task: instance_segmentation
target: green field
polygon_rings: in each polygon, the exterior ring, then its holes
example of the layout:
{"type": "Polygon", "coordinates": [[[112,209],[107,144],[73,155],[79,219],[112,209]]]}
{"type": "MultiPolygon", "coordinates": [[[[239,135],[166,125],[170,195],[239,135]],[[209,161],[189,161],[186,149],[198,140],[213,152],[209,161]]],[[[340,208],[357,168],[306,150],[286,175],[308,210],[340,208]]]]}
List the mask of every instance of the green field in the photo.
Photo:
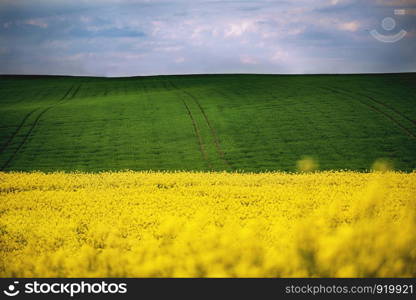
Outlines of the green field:
{"type": "Polygon", "coordinates": [[[296,161],[306,155],[314,157],[319,163],[321,170],[336,169],[368,170],[377,158],[390,159],[397,170],[410,171],[416,169],[416,74],[387,74],[383,75],[326,75],[304,76],[252,75],[205,75],[114,78],[18,76],[0,76],[0,169],[4,171],[21,170],[64,171],[139,170],[219,170],[256,172],[270,170],[296,171],[296,161]]]}

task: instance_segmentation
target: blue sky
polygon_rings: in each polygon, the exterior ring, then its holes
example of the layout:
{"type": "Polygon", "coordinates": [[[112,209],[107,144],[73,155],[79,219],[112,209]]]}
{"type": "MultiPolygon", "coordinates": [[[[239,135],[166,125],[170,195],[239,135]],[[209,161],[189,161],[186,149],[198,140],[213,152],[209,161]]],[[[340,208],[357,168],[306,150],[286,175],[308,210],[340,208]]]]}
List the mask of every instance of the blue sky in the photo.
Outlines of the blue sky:
{"type": "Polygon", "coordinates": [[[252,0],[229,1],[213,0],[78,0],[0,0],[0,74],[44,74],[114,76],[124,76],[166,74],[221,73],[342,73],[383,72],[405,72],[416,71],[416,0],[252,0]],[[369,32],[375,29],[381,34],[390,36],[404,30],[408,32],[403,39],[394,43],[387,43],[376,40],[369,32]],[[387,17],[395,19],[396,27],[390,31],[383,29],[381,21],[387,17]],[[396,16],[394,9],[406,9],[396,16]]]}

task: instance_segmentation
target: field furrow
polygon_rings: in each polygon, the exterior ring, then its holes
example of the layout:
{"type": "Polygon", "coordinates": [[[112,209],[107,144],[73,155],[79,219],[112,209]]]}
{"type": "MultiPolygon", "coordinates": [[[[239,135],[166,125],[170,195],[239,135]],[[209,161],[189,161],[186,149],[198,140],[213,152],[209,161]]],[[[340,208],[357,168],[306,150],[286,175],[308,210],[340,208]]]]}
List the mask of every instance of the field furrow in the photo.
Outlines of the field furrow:
{"type": "MultiPolygon", "coordinates": [[[[5,162],[1,167],[0,170],[5,170],[13,160],[25,144],[31,135],[38,124],[42,116],[57,105],[61,104],[68,96],[71,91],[72,91],[73,87],[71,87],[58,101],[56,104],[47,107],[42,110],[41,111],[31,125],[27,133],[24,135],[22,140],[17,147],[10,157],[5,162]]],[[[79,90],[81,85],[79,85],[70,98],[70,99],[74,98],[76,94],[79,90]]]]}
{"type": "Polygon", "coordinates": [[[374,104],[368,103],[350,94],[338,89],[330,88],[325,88],[331,91],[336,93],[340,93],[347,96],[352,97],[357,100],[361,103],[368,107],[372,110],[382,115],[389,120],[395,124],[407,135],[412,138],[416,138],[416,134],[411,131],[399,121],[389,113],[386,112],[375,106],[374,104]]]}

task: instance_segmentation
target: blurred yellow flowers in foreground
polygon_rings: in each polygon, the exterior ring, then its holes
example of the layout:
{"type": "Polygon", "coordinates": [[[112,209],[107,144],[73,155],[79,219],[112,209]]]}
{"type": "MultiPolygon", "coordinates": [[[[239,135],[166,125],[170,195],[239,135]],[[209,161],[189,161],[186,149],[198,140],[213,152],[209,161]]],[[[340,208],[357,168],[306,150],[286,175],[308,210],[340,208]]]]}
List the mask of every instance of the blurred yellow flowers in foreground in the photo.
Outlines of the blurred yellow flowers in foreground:
{"type": "Polygon", "coordinates": [[[368,173],[344,172],[327,172],[292,174],[278,173],[247,174],[229,173],[196,173],[126,172],[93,174],[81,173],[0,173],[0,276],[6,277],[261,277],[416,277],[416,173],[407,174],[388,171],[368,173]]]}

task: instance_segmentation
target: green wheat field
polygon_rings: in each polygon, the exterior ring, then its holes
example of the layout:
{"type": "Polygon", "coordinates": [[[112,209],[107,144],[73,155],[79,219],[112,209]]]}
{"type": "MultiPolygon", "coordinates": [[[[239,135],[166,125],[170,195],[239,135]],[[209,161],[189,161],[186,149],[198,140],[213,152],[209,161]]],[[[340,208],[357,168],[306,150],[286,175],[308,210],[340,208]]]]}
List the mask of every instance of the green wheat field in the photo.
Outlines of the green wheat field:
{"type": "Polygon", "coordinates": [[[82,171],[93,172],[110,170],[221,171],[261,172],[268,171],[296,171],[296,162],[306,155],[319,163],[319,170],[369,170],[374,161],[381,158],[390,161],[395,169],[408,172],[414,170],[416,165],[416,73],[369,75],[202,75],[111,78],[42,76],[0,76],[0,171],[82,171]]]}

